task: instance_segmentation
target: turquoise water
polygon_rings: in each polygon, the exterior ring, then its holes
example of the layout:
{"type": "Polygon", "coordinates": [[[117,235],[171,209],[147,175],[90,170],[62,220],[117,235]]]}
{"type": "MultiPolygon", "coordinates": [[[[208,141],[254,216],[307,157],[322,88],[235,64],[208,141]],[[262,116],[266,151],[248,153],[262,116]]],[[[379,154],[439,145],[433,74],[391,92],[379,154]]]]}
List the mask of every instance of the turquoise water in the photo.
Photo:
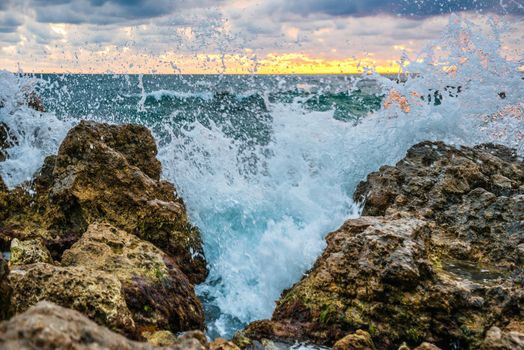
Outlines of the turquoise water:
{"type": "Polygon", "coordinates": [[[7,124],[18,140],[18,145],[9,149],[7,161],[0,163],[0,173],[10,188],[30,178],[47,155],[55,153],[68,130],[81,119],[120,123],[129,122],[143,124],[150,128],[158,144],[164,179],[174,182],[186,203],[191,221],[201,229],[210,271],[209,279],[196,288],[205,305],[209,336],[229,336],[249,322],[270,317],[281,291],[299,280],[323,250],[325,235],[339,227],[347,219],[359,215],[359,206],[351,198],[357,183],[384,164],[393,164],[402,158],[409,147],[422,140],[441,140],[451,144],[470,145],[486,142],[496,142],[516,148],[520,155],[524,155],[524,81],[517,62],[508,60],[500,51],[497,32],[484,37],[470,22],[462,22],[452,15],[449,28],[438,45],[450,48],[448,55],[437,60],[432,46],[419,54],[409,67],[418,73],[400,80],[376,75],[361,76],[256,76],[54,75],[23,77],[0,71],[0,122],[7,124]],[[24,92],[33,90],[42,96],[48,111],[40,114],[24,105],[24,92]],[[402,96],[409,108],[402,107],[393,96],[402,96]],[[453,73],[445,70],[451,65],[457,66],[453,73]],[[475,38],[466,43],[463,37],[475,38]]]}

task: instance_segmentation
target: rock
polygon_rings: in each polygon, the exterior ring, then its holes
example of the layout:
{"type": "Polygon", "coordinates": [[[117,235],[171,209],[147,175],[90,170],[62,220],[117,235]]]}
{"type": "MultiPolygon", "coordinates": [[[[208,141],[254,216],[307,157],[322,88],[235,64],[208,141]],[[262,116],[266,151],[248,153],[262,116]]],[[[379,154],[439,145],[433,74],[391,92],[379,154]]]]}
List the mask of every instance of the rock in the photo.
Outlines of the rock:
{"type": "Polygon", "coordinates": [[[171,332],[167,331],[158,331],[148,336],[148,342],[154,345],[166,346],[180,348],[192,350],[199,350],[203,349],[208,350],[209,346],[206,336],[202,331],[191,331],[183,333],[177,338],[171,332]]]}
{"type": "Polygon", "coordinates": [[[0,162],[4,161],[7,159],[8,155],[7,150],[12,147],[18,143],[17,137],[15,135],[4,122],[0,122],[0,162]]]}
{"type": "Polygon", "coordinates": [[[13,266],[22,265],[26,265],[40,262],[45,263],[53,263],[51,255],[41,239],[34,239],[25,241],[21,241],[15,238],[11,241],[10,254],[10,265],[13,266]]]}
{"type": "MultiPolygon", "coordinates": [[[[439,142],[424,142],[414,146],[408,151],[407,156],[393,167],[386,166],[368,176],[367,180],[359,185],[354,196],[357,201],[364,200],[363,215],[382,215],[406,212],[435,221],[436,224],[447,227],[448,233],[457,232],[461,234],[459,241],[472,247],[469,252],[460,252],[483,262],[511,269],[518,265],[519,255],[517,247],[521,238],[520,232],[524,232],[524,197],[519,188],[524,182],[524,162],[518,158],[514,150],[502,146],[487,144],[471,148],[465,147],[455,148],[439,142]]],[[[453,251],[449,251],[449,255],[456,255],[453,251]]]]}
{"type": "Polygon", "coordinates": [[[0,348],[8,350],[35,350],[56,349],[89,350],[93,349],[102,350],[153,350],[158,349],[187,350],[207,350],[196,338],[188,338],[180,339],[174,344],[168,347],[161,347],[146,343],[140,343],[129,340],[124,337],[96,324],[78,312],[58,306],[48,302],[41,302],[24,313],[0,324],[0,348]]]}
{"type": "Polygon", "coordinates": [[[440,348],[435,345],[430,343],[425,342],[423,343],[414,349],[415,350],[441,350],[440,348]]]}
{"type": "Polygon", "coordinates": [[[194,291],[194,287],[170,257],[152,244],[105,223],[91,224],[79,241],[63,254],[61,263],[65,266],[81,266],[98,271],[102,271],[116,277],[122,285],[122,290],[127,306],[131,313],[139,334],[145,331],[166,330],[177,332],[199,329],[204,330],[204,315],[202,306],[194,291]]]}
{"type": "Polygon", "coordinates": [[[188,331],[190,332],[185,332],[178,337],[177,340],[180,343],[190,343],[194,341],[192,340],[196,340],[200,345],[205,347],[208,348],[208,343],[206,335],[201,331],[188,331]]]}
{"type": "MultiPolygon", "coordinates": [[[[9,198],[10,196],[9,191],[2,178],[0,176],[0,227],[2,226],[1,223],[8,217],[10,202],[9,198]]],[[[8,248],[7,242],[2,239],[3,236],[0,232],[0,250],[7,250],[8,248]]]]}
{"type": "Polygon", "coordinates": [[[120,281],[109,273],[98,271],[81,266],[75,267],[63,267],[42,263],[14,267],[7,277],[12,290],[9,312],[12,315],[24,312],[39,302],[45,300],[79,311],[98,323],[109,327],[131,337],[137,338],[135,325],[132,315],[127,306],[120,281]]]}
{"type": "Polygon", "coordinates": [[[6,319],[9,315],[7,310],[8,310],[10,303],[10,299],[11,289],[8,283],[7,278],[9,271],[7,262],[3,258],[3,257],[0,251],[0,320],[6,319]]]}
{"type": "Polygon", "coordinates": [[[9,133],[7,127],[4,123],[0,123],[0,162],[4,161],[7,159],[7,155],[6,150],[7,148],[11,147],[9,140],[9,133]]]}
{"type": "Polygon", "coordinates": [[[43,102],[41,98],[38,94],[34,92],[31,92],[27,94],[26,98],[28,107],[35,110],[36,111],[41,112],[45,112],[46,110],[43,102]]]}
{"type": "Polygon", "coordinates": [[[359,330],[355,333],[347,336],[337,341],[333,347],[333,350],[376,350],[370,335],[369,333],[361,330],[359,330]]]}
{"type": "Polygon", "coordinates": [[[57,156],[48,157],[32,184],[31,190],[37,194],[29,197],[23,186],[12,191],[5,220],[0,226],[0,231],[9,232],[8,238],[31,239],[38,237],[43,238],[54,259],[60,260],[62,253],[81,237],[89,225],[102,220],[154,244],[170,255],[193,283],[202,282],[208,274],[199,231],[189,223],[183,201],[179,198],[173,185],[160,179],[160,162],[155,158],[157,151],[154,139],[147,128],[134,125],[109,125],[83,121],[68,133],[60,148],[57,156]]]}
{"type": "MultiPolygon", "coordinates": [[[[60,147],[57,161],[58,165],[57,172],[61,172],[66,171],[65,167],[83,164],[87,161],[98,160],[98,166],[113,166],[110,164],[105,164],[101,161],[112,159],[114,157],[109,153],[115,153],[124,158],[128,166],[136,167],[148,177],[156,181],[160,180],[161,166],[160,162],[156,159],[157,151],[157,147],[154,139],[149,130],[145,127],[133,124],[115,125],[103,124],[92,122],[83,121],[70,131],[60,147]]],[[[120,157],[114,158],[120,162],[120,157]]]]}
{"type": "Polygon", "coordinates": [[[513,331],[503,332],[500,328],[496,327],[491,327],[488,331],[484,340],[481,346],[481,350],[520,350],[524,349],[524,333],[513,331]]]}
{"type": "Polygon", "coordinates": [[[172,345],[176,343],[177,339],[175,335],[169,331],[156,331],[158,332],[150,333],[145,335],[146,338],[148,343],[158,346],[167,346],[172,345]]]}
{"type": "Polygon", "coordinates": [[[178,338],[168,331],[158,331],[148,335],[146,340],[151,344],[159,346],[166,346],[185,349],[193,350],[198,350],[209,349],[209,345],[206,336],[200,331],[194,331],[186,332],[179,336],[178,338]]]}
{"type": "MultiPolygon", "coordinates": [[[[282,294],[271,319],[253,322],[235,337],[236,344],[245,347],[265,339],[289,342],[302,341],[331,347],[346,336],[360,330],[368,332],[377,348],[396,350],[405,342],[407,348],[427,342],[444,349],[453,348],[479,348],[484,341],[485,333],[493,326],[503,329],[510,324],[524,324],[524,273],[519,245],[524,242],[524,198],[519,189],[524,183],[524,164],[513,151],[502,146],[484,145],[473,148],[455,148],[439,143],[426,142],[409,149],[407,156],[394,167],[387,166],[369,175],[367,181],[359,185],[355,197],[365,199],[363,210],[366,216],[346,222],[340,229],[328,235],[326,248],[311,270],[297,283],[282,294]]],[[[520,333],[519,327],[507,331],[520,333]]],[[[492,339],[509,339],[501,335],[492,339]]]]}
{"type": "Polygon", "coordinates": [[[217,338],[209,344],[209,346],[210,350],[240,350],[240,348],[234,343],[225,339],[221,338],[217,338]]]}

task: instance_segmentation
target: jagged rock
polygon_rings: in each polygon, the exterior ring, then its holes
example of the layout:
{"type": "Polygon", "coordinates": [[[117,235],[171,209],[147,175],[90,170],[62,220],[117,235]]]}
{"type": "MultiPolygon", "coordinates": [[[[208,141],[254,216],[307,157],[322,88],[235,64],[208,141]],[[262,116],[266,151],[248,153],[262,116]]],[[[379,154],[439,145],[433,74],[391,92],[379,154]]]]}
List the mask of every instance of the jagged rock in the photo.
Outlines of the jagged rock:
{"type": "Polygon", "coordinates": [[[127,306],[131,313],[139,335],[144,331],[167,330],[177,332],[204,328],[204,317],[202,305],[195,294],[193,286],[170,257],[150,243],[143,241],[132,235],[104,223],[90,225],[79,241],[63,254],[61,263],[65,266],[81,266],[98,271],[102,271],[114,276],[120,281],[127,306]]]}
{"type": "Polygon", "coordinates": [[[171,255],[182,270],[194,283],[202,282],[208,274],[199,231],[189,223],[183,201],[177,195],[173,185],[160,179],[160,164],[156,158],[157,149],[153,137],[147,128],[134,125],[109,125],[83,121],[68,133],[60,148],[57,156],[48,157],[33,182],[31,190],[37,193],[29,197],[25,188],[19,187],[11,193],[8,207],[0,208],[0,213],[6,213],[4,222],[0,224],[0,230],[7,239],[18,238],[25,240],[40,237],[45,239],[47,246],[55,260],[60,260],[61,254],[80,238],[90,224],[102,220],[152,243],[171,255]]]}
{"type": "MultiPolygon", "coordinates": [[[[0,223],[5,220],[8,215],[9,209],[8,211],[9,203],[9,197],[10,195],[7,187],[4,182],[2,178],[0,176],[0,223]]],[[[2,240],[1,226],[3,226],[0,224],[0,249],[1,249],[5,248],[6,242],[2,240]]]]}
{"type": "Polygon", "coordinates": [[[465,147],[455,148],[439,142],[425,142],[412,147],[408,152],[406,157],[394,166],[386,166],[368,176],[367,180],[359,185],[355,194],[355,200],[364,200],[363,215],[383,215],[405,212],[434,221],[438,226],[445,226],[450,235],[442,240],[458,244],[445,244],[449,254],[459,259],[467,257],[512,270],[519,264],[519,252],[517,248],[522,241],[522,232],[524,232],[524,193],[520,187],[524,182],[524,161],[516,155],[515,151],[502,146],[487,144],[471,148],[465,147]]]}
{"type": "Polygon", "coordinates": [[[337,341],[333,347],[333,350],[376,350],[375,346],[369,333],[362,330],[357,330],[357,332],[349,335],[337,341]]]}
{"type": "Polygon", "coordinates": [[[14,132],[10,129],[6,123],[0,121],[0,162],[5,161],[8,156],[7,150],[12,147],[18,144],[18,139],[14,132]]]}
{"type": "Polygon", "coordinates": [[[140,343],[129,340],[124,337],[96,324],[78,312],[58,306],[48,302],[41,302],[24,313],[0,324],[0,348],[7,350],[41,350],[56,349],[89,350],[95,349],[100,350],[153,350],[157,349],[188,350],[207,350],[206,346],[202,345],[199,339],[195,337],[181,337],[173,344],[167,347],[161,347],[146,343],[140,343]]]}
{"type": "Polygon", "coordinates": [[[26,265],[40,262],[45,263],[52,263],[53,261],[50,253],[46,247],[41,239],[36,239],[21,241],[16,238],[11,241],[10,254],[10,259],[9,264],[12,266],[22,265],[26,265]]]}
{"type": "Polygon", "coordinates": [[[240,348],[234,343],[225,339],[221,338],[216,338],[218,339],[213,340],[209,345],[210,350],[240,350],[240,348]]]}
{"type": "Polygon", "coordinates": [[[75,267],[62,267],[43,263],[31,264],[33,265],[17,266],[9,272],[8,279],[12,292],[9,310],[11,315],[24,312],[34,305],[41,301],[46,300],[81,312],[98,323],[109,327],[120,332],[136,338],[136,330],[132,315],[127,306],[120,281],[109,273],[79,266],[75,267]]]}
{"type": "Polygon", "coordinates": [[[204,349],[208,350],[209,346],[206,335],[200,331],[192,331],[186,332],[181,335],[177,338],[174,334],[168,331],[156,331],[158,332],[150,333],[146,336],[148,343],[159,346],[168,346],[170,349],[174,344],[177,348],[181,346],[184,348],[195,349],[204,349]]]}
{"type": "Polygon", "coordinates": [[[201,346],[208,348],[208,343],[206,335],[201,331],[191,331],[183,333],[177,339],[178,342],[191,342],[195,340],[200,343],[201,346]]]}
{"type": "MultiPolygon", "coordinates": [[[[82,312],[97,322],[134,338],[141,339],[145,331],[168,330],[177,332],[204,328],[204,317],[201,303],[195,295],[193,286],[171,257],[153,245],[106,223],[91,224],[81,238],[69,249],[64,252],[60,266],[49,265],[45,261],[37,262],[41,257],[36,245],[28,244],[23,248],[18,240],[13,240],[11,251],[14,260],[8,279],[13,291],[11,297],[9,310],[10,314],[20,313],[42,300],[47,300],[82,312]],[[20,264],[24,261],[31,264],[20,264]]],[[[42,254],[45,258],[50,259],[49,255],[42,254]]]]}
{"type": "MultiPolygon", "coordinates": [[[[377,348],[397,350],[405,341],[408,347],[414,347],[425,341],[441,348],[479,348],[488,329],[494,326],[503,329],[509,324],[524,324],[524,273],[519,244],[524,243],[524,197],[521,192],[524,181],[524,162],[511,150],[501,146],[485,145],[473,148],[455,148],[439,143],[422,143],[411,148],[406,158],[393,167],[382,167],[380,171],[369,175],[367,181],[359,185],[355,198],[365,198],[364,217],[346,222],[340,229],[328,235],[326,249],[310,271],[296,284],[282,294],[271,320],[255,321],[236,336],[237,344],[245,347],[263,339],[292,342],[296,340],[331,346],[346,335],[361,330],[368,332],[377,348]]],[[[512,335],[513,340],[524,334],[518,326],[512,335]]],[[[492,336],[496,341],[507,342],[507,332],[499,337],[492,336]]]]}

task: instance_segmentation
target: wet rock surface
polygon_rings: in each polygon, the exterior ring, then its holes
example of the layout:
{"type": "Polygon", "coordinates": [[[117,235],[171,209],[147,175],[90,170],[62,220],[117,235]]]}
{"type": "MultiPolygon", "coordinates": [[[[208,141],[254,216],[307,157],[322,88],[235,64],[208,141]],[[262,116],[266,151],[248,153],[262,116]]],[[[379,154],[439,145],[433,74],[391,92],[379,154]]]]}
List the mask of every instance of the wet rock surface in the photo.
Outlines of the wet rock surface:
{"type": "Polygon", "coordinates": [[[48,157],[32,184],[25,185],[31,194],[22,186],[12,191],[9,206],[3,210],[5,219],[1,229],[8,238],[31,239],[36,236],[44,239],[54,258],[59,259],[64,250],[77,241],[90,224],[102,220],[154,244],[171,255],[193,283],[203,282],[207,272],[199,231],[189,223],[183,201],[177,196],[175,186],[160,179],[160,164],[156,158],[157,149],[153,137],[147,128],[139,126],[98,124],[93,122],[82,122],[68,133],[59,150],[58,155],[48,157]]]}
{"type": "Polygon", "coordinates": [[[369,333],[362,330],[358,330],[358,331],[343,338],[336,342],[333,347],[333,350],[376,350],[371,337],[369,333]]]}
{"type": "Polygon", "coordinates": [[[135,342],[98,325],[80,313],[48,302],[41,302],[24,313],[16,316],[11,319],[0,324],[0,348],[7,350],[36,350],[59,349],[84,350],[92,349],[109,350],[125,350],[130,349],[146,350],[167,349],[180,350],[184,349],[191,350],[204,350],[208,348],[195,336],[187,336],[176,339],[168,346],[156,346],[152,344],[135,342]]]}
{"type": "Polygon", "coordinates": [[[508,269],[517,268],[521,270],[523,257],[517,246],[522,243],[522,234],[524,230],[524,161],[516,155],[515,151],[502,146],[486,144],[471,148],[466,147],[456,148],[440,143],[425,142],[412,147],[405,158],[394,167],[386,166],[379,171],[368,176],[367,180],[359,185],[355,194],[355,200],[364,200],[363,215],[392,215],[402,212],[406,212],[428,220],[445,229],[449,236],[444,238],[440,248],[445,249],[447,254],[458,259],[468,258],[508,269]]]}
{"type": "Polygon", "coordinates": [[[33,180],[9,191],[0,179],[0,248],[8,260],[0,259],[0,318],[7,319],[25,312],[40,301],[49,301],[80,312],[99,324],[135,340],[146,340],[146,335],[174,333],[204,329],[203,308],[195,293],[193,284],[205,280],[207,272],[199,231],[189,223],[183,201],[179,198],[173,185],[160,180],[160,164],[156,157],[157,149],[152,135],[145,127],[130,125],[113,125],[82,122],[69,132],[57,155],[48,157],[33,180]]]}
{"type": "Polygon", "coordinates": [[[11,241],[10,250],[10,263],[11,267],[19,265],[25,265],[42,262],[43,263],[52,263],[53,261],[50,253],[44,243],[41,239],[36,239],[21,241],[16,238],[11,241]]]}
{"type": "Polygon", "coordinates": [[[9,314],[8,311],[10,299],[11,289],[8,283],[7,278],[9,270],[8,269],[8,264],[0,253],[0,319],[4,319],[8,317],[9,314]]]}
{"type": "Polygon", "coordinates": [[[82,266],[76,267],[63,267],[42,263],[13,267],[8,276],[9,285],[12,289],[10,304],[10,314],[15,315],[25,311],[40,301],[47,300],[63,306],[66,306],[81,312],[98,323],[132,336],[135,334],[135,325],[122,292],[122,286],[117,278],[105,272],[92,270],[82,266]]]}
{"type": "Polygon", "coordinates": [[[358,331],[367,332],[377,349],[419,348],[464,349],[521,349],[519,342],[524,334],[523,256],[519,247],[524,241],[524,162],[511,150],[502,146],[484,145],[472,148],[456,148],[440,143],[425,142],[412,147],[405,158],[396,165],[383,167],[359,185],[354,198],[364,200],[363,217],[346,222],[341,228],[327,236],[327,247],[310,271],[295,285],[283,293],[270,320],[253,322],[234,338],[240,347],[250,347],[267,339],[292,343],[297,340],[328,346],[349,344],[345,340],[355,340],[358,331]]]}
{"type": "Polygon", "coordinates": [[[169,330],[176,332],[204,328],[204,318],[202,306],[194,293],[193,286],[188,279],[171,258],[152,244],[107,224],[92,224],[79,241],[62,255],[62,265],[69,266],[83,266],[98,271],[102,271],[116,277],[122,285],[121,289],[139,334],[143,331],[162,330],[169,330]]]}
{"type": "Polygon", "coordinates": [[[7,154],[6,150],[10,147],[12,146],[10,139],[9,130],[5,124],[4,123],[0,123],[0,162],[5,161],[7,158],[7,154]]]}

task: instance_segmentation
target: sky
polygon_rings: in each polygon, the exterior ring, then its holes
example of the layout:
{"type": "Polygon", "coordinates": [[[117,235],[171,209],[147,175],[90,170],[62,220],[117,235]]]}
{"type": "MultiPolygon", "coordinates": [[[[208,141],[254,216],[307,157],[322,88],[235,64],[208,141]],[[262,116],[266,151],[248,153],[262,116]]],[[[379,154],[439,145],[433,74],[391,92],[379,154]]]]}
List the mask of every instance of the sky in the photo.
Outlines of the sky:
{"type": "Polygon", "coordinates": [[[521,60],[524,31],[524,7],[521,0],[211,0],[0,0],[0,69],[28,72],[125,73],[316,73],[358,73],[370,66],[381,72],[397,72],[400,57],[413,56],[444,34],[451,12],[463,18],[484,24],[488,18],[503,22],[509,28],[504,37],[502,49],[510,59],[521,60]]]}

